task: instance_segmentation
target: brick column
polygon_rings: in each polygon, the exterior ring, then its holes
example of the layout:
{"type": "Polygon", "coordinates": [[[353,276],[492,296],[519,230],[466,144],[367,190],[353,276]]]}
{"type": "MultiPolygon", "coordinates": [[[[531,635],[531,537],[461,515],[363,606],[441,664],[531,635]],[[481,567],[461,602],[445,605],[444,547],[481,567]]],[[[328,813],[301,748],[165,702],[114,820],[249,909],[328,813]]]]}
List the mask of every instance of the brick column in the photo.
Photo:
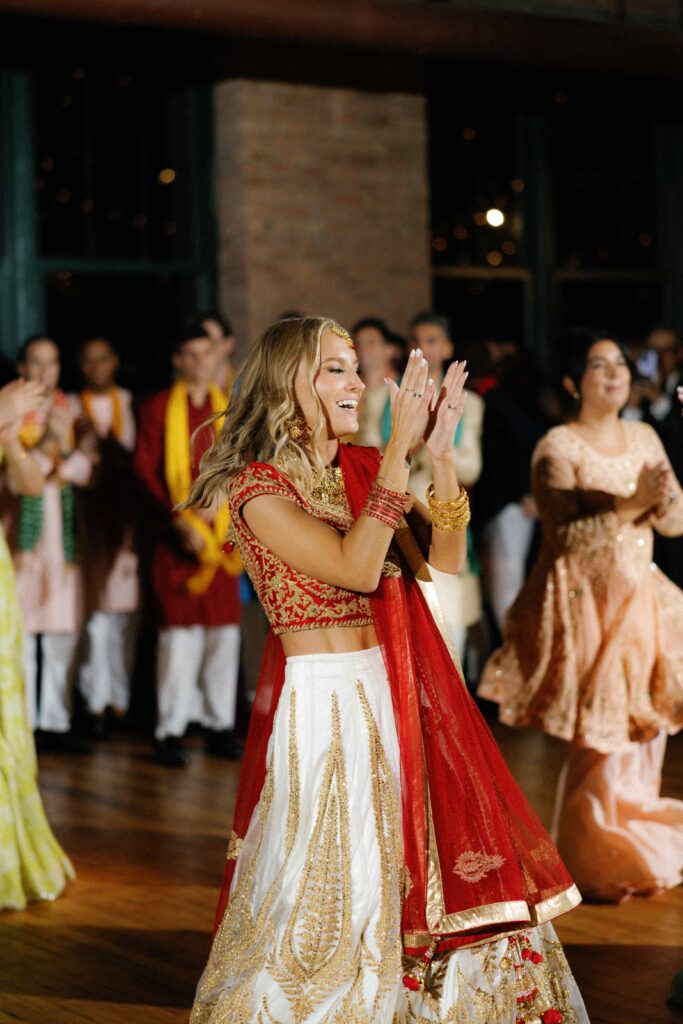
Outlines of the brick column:
{"type": "Polygon", "coordinates": [[[404,333],[409,316],[429,305],[431,292],[425,98],[416,96],[239,80],[219,84],[215,91],[220,287],[221,306],[232,317],[242,350],[279,314],[291,310],[332,316],[349,327],[360,316],[377,315],[386,318],[392,328],[404,333]]]}

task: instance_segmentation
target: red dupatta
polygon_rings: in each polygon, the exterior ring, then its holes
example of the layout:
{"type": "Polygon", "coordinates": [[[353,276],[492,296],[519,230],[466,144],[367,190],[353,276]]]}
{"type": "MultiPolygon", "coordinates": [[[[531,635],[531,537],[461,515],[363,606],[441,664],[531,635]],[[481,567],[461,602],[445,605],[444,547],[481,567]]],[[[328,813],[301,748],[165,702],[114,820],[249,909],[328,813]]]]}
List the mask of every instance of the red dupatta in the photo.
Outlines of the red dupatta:
{"type": "MultiPolygon", "coordinates": [[[[574,907],[581,899],[544,828],[510,775],[499,750],[455,666],[418,580],[405,561],[402,578],[383,578],[370,600],[374,623],[390,683],[401,756],[401,793],[406,882],[402,924],[404,947],[409,953],[422,953],[436,937],[441,950],[471,944],[512,929],[548,920],[574,907]]],[[[283,682],[285,661],[280,640],[271,633],[266,646],[248,735],[236,806],[232,838],[214,925],[219,926],[227,905],[237,852],[256,808],[265,776],[267,747],[283,682]]],[[[380,466],[378,450],[341,444],[338,456],[353,517],[358,517],[380,466]]]]}

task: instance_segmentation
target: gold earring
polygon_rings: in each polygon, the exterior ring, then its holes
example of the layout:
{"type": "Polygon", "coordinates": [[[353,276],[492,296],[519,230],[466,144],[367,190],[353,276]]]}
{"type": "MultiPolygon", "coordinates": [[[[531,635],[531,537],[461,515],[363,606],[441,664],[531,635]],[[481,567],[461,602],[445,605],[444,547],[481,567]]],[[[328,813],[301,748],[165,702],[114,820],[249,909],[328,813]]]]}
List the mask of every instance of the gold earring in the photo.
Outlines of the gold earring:
{"type": "Polygon", "coordinates": [[[579,392],[577,391],[575,391],[573,395],[574,400],[578,402],[578,400],[579,402],[581,397],[579,392]]]}
{"type": "Polygon", "coordinates": [[[289,436],[292,441],[299,442],[308,436],[308,428],[304,418],[300,415],[296,415],[287,425],[287,429],[289,436]]]}

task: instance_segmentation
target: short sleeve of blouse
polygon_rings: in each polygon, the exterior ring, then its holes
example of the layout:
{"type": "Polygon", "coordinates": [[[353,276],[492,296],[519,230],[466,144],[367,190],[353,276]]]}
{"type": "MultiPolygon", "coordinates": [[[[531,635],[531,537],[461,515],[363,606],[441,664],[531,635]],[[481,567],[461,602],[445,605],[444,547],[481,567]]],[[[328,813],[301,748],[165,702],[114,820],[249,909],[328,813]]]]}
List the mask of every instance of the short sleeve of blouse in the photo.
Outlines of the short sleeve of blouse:
{"type": "Polygon", "coordinates": [[[300,503],[296,492],[292,487],[279,473],[275,467],[262,463],[253,463],[237,474],[231,482],[228,489],[229,502],[233,516],[241,512],[244,505],[254,498],[265,495],[277,496],[293,502],[300,503]]]}

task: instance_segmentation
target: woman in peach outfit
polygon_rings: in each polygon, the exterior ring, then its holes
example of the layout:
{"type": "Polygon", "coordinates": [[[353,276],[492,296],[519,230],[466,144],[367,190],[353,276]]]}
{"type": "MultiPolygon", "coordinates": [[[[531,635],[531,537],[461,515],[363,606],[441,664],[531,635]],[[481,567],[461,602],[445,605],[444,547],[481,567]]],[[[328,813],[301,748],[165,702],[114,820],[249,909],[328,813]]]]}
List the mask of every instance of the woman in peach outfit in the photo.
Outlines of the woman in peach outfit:
{"type": "Polygon", "coordinates": [[[506,619],[505,643],[486,664],[478,694],[500,703],[499,718],[508,725],[536,727],[571,744],[560,780],[555,809],[554,836],[560,852],[584,897],[617,902],[633,894],[646,895],[679,884],[683,865],[683,802],[659,797],[666,736],[677,732],[683,716],[683,594],[652,562],[653,528],[665,536],[683,535],[683,496],[657,435],[648,425],[619,419],[629,393],[631,375],[627,358],[619,345],[607,335],[582,332],[573,337],[564,385],[579,405],[575,422],[551,429],[538,444],[532,461],[532,485],[545,536],[537,563],[506,619]]]}

